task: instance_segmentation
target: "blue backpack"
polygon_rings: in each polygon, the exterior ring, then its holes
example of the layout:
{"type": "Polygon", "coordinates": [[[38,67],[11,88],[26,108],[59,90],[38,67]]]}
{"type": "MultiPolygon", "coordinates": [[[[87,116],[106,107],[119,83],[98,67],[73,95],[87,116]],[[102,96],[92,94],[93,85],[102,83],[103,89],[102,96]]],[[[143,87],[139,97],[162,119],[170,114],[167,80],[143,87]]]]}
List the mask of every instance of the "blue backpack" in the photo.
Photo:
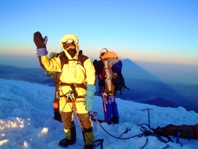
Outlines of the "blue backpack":
{"type": "Polygon", "coordinates": [[[120,94],[122,94],[122,91],[125,87],[128,91],[129,89],[130,88],[126,87],[124,78],[122,74],[122,62],[120,61],[116,62],[112,67],[112,71],[115,73],[117,73],[117,77],[114,78],[113,77],[112,82],[115,87],[115,92],[118,91],[120,91],[120,94]]]}

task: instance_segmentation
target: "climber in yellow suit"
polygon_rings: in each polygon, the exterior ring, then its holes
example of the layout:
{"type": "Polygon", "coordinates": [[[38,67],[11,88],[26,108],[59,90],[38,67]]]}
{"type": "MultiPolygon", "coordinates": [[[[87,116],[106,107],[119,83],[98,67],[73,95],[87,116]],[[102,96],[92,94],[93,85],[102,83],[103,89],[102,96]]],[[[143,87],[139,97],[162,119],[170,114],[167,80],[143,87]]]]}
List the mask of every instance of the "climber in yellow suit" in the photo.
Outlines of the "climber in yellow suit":
{"type": "Polygon", "coordinates": [[[47,35],[43,38],[40,32],[34,32],[34,42],[37,48],[37,55],[38,55],[41,67],[48,71],[60,72],[60,78],[59,76],[60,81],[59,86],[59,94],[57,95],[59,99],[59,108],[61,116],[62,121],[64,126],[64,131],[66,136],[59,142],[59,146],[66,147],[75,143],[76,139],[76,131],[74,122],[73,117],[73,113],[76,114],[82,129],[84,141],[85,142],[84,149],[92,149],[93,145],[94,137],[92,127],[93,129],[93,124],[89,115],[87,111],[91,111],[94,103],[94,94],[96,90],[95,83],[95,69],[91,60],[87,56],[83,55],[79,55],[79,41],[77,36],[73,34],[67,34],[61,39],[60,43],[63,48],[63,50],[58,57],[53,58],[49,59],[47,55],[48,53],[46,46],[47,40],[47,35]],[[79,57],[82,59],[79,62],[79,57]]]}

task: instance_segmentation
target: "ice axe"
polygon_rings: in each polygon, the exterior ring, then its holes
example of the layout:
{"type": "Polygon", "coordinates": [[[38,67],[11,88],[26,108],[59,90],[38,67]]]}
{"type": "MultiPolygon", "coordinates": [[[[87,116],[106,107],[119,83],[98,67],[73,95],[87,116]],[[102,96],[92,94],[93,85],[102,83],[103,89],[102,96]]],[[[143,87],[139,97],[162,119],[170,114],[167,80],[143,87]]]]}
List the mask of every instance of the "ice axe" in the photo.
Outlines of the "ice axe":
{"type": "Polygon", "coordinates": [[[143,109],[140,111],[147,111],[148,115],[148,124],[150,128],[150,110],[154,110],[150,108],[145,108],[147,109],[143,109]]]}

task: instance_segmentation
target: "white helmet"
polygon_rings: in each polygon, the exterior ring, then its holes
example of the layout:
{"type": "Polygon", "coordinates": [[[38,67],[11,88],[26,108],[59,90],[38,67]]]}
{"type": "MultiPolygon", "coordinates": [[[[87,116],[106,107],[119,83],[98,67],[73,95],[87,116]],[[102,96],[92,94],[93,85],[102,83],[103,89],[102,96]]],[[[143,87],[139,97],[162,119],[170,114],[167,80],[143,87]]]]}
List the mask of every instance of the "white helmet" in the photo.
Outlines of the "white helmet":
{"type": "Polygon", "coordinates": [[[104,49],[100,50],[99,54],[100,56],[101,57],[109,51],[107,48],[102,48],[104,49]]]}
{"type": "Polygon", "coordinates": [[[73,34],[67,34],[64,36],[63,37],[60,42],[60,43],[63,48],[65,42],[66,43],[70,43],[74,42],[74,43],[76,46],[76,50],[79,51],[79,40],[77,36],[73,34]]]}

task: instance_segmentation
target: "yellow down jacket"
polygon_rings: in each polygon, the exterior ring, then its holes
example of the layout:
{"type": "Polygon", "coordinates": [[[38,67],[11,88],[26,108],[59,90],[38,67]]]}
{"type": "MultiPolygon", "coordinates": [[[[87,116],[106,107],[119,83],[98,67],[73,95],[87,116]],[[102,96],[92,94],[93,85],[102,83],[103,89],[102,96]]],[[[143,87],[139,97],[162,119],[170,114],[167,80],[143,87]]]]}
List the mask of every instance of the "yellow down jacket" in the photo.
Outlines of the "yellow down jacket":
{"type": "MultiPolygon", "coordinates": [[[[66,50],[64,50],[64,52],[68,59],[68,63],[61,66],[61,62],[60,57],[57,57],[49,59],[47,55],[41,56],[39,58],[41,66],[48,71],[55,72],[61,72],[60,77],[60,83],[65,83],[70,84],[74,83],[75,84],[87,84],[95,85],[95,69],[92,62],[89,58],[85,60],[83,66],[79,64],[78,65],[78,61],[72,59],[78,59],[78,52],[80,51],[77,51],[75,56],[72,58],[66,50]]],[[[72,105],[66,102],[68,100],[64,97],[62,97],[68,93],[68,91],[72,90],[71,86],[65,85],[61,86],[59,86],[59,94],[60,98],[59,103],[59,110],[65,112],[70,112],[72,109],[72,105]]],[[[76,99],[76,104],[77,112],[80,113],[86,113],[88,112],[85,108],[84,102],[79,102],[84,100],[85,99],[81,96],[86,96],[86,89],[81,87],[76,86],[75,89],[79,97],[80,95],[81,97],[76,99]]]]}

